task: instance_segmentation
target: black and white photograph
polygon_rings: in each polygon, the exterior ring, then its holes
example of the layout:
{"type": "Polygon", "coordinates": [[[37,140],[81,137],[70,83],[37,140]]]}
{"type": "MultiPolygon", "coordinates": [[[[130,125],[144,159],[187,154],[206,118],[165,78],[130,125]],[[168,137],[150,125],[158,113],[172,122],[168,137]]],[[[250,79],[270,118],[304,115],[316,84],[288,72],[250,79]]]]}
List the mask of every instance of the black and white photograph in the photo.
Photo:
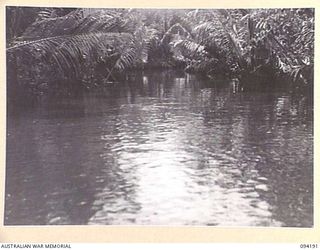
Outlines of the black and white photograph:
{"type": "Polygon", "coordinates": [[[127,226],[165,226],[313,228],[314,220],[314,8],[243,8],[239,9],[187,8],[98,8],[5,6],[6,48],[6,160],[5,173],[4,226],[72,225],[127,226]]]}

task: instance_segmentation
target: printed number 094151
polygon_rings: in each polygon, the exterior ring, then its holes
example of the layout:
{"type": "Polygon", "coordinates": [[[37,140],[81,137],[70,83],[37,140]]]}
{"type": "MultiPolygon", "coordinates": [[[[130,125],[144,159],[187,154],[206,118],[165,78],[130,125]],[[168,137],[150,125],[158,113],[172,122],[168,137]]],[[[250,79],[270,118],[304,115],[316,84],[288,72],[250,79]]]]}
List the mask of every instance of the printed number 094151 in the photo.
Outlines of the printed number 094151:
{"type": "Polygon", "coordinates": [[[305,249],[314,249],[318,248],[318,244],[300,244],[300,248],[305,249]]]}

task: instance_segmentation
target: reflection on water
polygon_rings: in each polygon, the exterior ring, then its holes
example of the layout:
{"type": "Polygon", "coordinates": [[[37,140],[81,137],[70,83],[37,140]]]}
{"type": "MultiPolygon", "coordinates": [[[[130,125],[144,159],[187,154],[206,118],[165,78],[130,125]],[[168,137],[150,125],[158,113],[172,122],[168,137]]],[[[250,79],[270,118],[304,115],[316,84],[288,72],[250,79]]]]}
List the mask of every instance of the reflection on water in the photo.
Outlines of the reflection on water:
{"type": "Polygon", "coordinates": [[[313,110],[306,97],[289,95],[287,91],[258,91],[246,93],[239,92],[226,82],[207,83],[185,74],[164,72],[130,75],[126,83],[108,85],[79,97],[72,97],[44,102],[33,109],[19,111],[8,115],[5,224],[31,224],[174,225],[255,226],[298,226],[309,227],[313,225],[313,110]]]}

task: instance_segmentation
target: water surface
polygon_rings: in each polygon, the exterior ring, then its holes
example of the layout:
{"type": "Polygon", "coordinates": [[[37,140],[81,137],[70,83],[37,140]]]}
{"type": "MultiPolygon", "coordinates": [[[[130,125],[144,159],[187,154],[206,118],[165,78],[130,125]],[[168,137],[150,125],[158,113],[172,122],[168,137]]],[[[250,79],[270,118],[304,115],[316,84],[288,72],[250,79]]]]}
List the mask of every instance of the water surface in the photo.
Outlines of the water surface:
{"type": "Polygon", "coordinates": [[[125,83],[109,84],[76,97],[68,97],[44,101],[28,109],[23,108],[8,113],[5,220],[6,225],[88,224],[115,225],[196,225],[229,226],[278,226],[311,227],[313,223],[313,110],[308,97],[290,94],[287,90],[259,90],[239,93],[228,80],[220,82],[207,82],[183,73],[167,72],[131,74],[125,83]]]}

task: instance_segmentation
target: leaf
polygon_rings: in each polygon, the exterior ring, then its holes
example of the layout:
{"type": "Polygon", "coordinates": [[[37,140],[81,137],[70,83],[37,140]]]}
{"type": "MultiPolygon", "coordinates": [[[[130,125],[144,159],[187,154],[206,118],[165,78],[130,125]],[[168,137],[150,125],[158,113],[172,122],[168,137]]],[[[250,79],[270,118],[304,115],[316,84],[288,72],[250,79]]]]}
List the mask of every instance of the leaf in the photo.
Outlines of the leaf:
{"type": "MultiPolygon", "coordinates": [[[[23,43],[22,43],[6,49],[8,53],[26,53],[32,56],[47,62],[51,60],[56,64],[62,73],[70,70],[77,75],[79,73],[81,62],[83,55],[92,56],[94,51],[98,52],[97,54],[103,53],[106,55],[110,54],[115,51],[128,51],[122,48],[127,47],[132,41],[132,35],[127,33],[96,33],[76,35],[69,35],[50,37],[46,38],[23,43]],[[39,58],[39,51],[42,56],[39,58]]],[[[125,56],[118,61],[119,69],[130,62],[132,53],[129,55],[123,55],[125,56]]]]}

